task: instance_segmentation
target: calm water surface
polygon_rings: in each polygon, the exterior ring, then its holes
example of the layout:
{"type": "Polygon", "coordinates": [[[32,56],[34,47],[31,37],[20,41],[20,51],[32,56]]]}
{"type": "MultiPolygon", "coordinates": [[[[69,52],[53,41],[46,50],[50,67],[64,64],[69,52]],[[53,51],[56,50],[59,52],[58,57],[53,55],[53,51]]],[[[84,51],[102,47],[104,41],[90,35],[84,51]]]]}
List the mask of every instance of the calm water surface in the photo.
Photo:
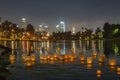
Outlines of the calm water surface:
{"type": "Polygon", "coordinates": [[[10,70],[13,75],[10,79],[15,80],[57,80],[55,79],[63,80],[67,79],[72,80],[93,80],[98,80],[96,79],[103,80],[119,80],[120,78],[120,74],[119,76],[116,72],[116,68],[119,67],[120,67],[120,56],[119,58],[120,50],[120,42],[118,41],[112,41],[110,40],[106,41],[100,40],[82,41],[76,41],[72,40],[74,41],[58,41],[54,42],[46,41],[41,42],[25,41],[0,41],[0,44],[13,49],[12,53],[16,55],[16,60],[14,64],[11,65],[14,66],[10,68],[10,70]],[[63,63],[62,64],[60,63],[49,65],[51,64],[46,64],[46,62],[41,63],[39,56],[42,54],[51,54],[58,53],[56,48],[60,48],[61,50],[60,54],[70,54],[71,52],[71,48],[74,48],[74,54],[78,54],[80,49],[81,50],[82,50],[84,55],[87,57],[93,56],[92,55],[93,52],[97,52],[98,54],[99,55],[104,53],[106,56],[107,57],[106,62],[102,67],[98,66],[97,61],[97,59],[95,59],[93,64],[91,68],[89,70],[89,66],[80,64],[79,60],[78,60],[75,62],[67,64],[63,63]],[[22,64],[21,57],[22,54],[31,54],[31,53],[36,55],[37,59],[35,64],[32,68],[28,69],[22,64]],[[117,61],[117,67],[115,67],[115,70],[110,70],[107,62],[109,58],[115,58],[117,61]],[[96,77],[96,70],[97,70],[100,69],[104,72],[100,78],[96,77]],[[89,78],[87,77],[90,76],[89,78]]]}

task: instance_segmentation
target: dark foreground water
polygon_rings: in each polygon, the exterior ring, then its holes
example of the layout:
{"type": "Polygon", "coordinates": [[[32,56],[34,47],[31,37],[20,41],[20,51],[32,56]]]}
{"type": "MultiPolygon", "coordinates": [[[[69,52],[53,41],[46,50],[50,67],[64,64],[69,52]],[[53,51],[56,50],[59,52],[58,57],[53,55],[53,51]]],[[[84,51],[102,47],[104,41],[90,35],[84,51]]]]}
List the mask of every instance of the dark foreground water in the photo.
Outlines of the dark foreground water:
{"type": "Polygon", "coordinates": [[[119,75],[116,69],[119,67],[120,67],[120,55],[119,57],[120,51],[120,45],[119,41],[112,41],[94,40],[92,41],[63,41],[51,42],[47,41],[43,42],[23,41],[1,41],[1,44],[5,46],[10,47],[14,49],[12,53],[16,55],[16,59],[15,62],[8,66],[8,68],[10,71],[10,75],[5,77],[7,78],[5,79],[12,80],[120,80],[120,73],[119,75]],[[99,55],[103,53],[106,55],[106,59],[104,64],[98,64],[98,59],[96,58],[93,59],[93,64],[91,65],[86,64],[86,61],[85,63],[81,63],[79,59],[79,55],[78,54],[78,58],[73,61],[65,60],[67,61],[50,61],[40,60],[40,58],[39,58],[41,54],[51,54],[58,53],[57,49],[58,47],[61,48],[61,54],[67,54],[71,53],[71,48],[74,48],[75,52],[73,53],[77,55],[79,52],[79,50],[82,50],[83,54],[87,57],[91,57],[93,53],[93,52],[97,52],[98,56],[99,55]],[[36,55],[36,60],[33,66],[31,67],[25,67],[24,64],[21,59],[21,55],[24,54],[28,54],[33,53],[36,55]],[[108,59],[110,59],[112,58],[116,59],[117,63],[117,65],[113,67],[110,67],[108,64],[108,59]],[[101,76],[96,75],[96,72],[98,69],[102,71],[102,72],[101,76]]]}

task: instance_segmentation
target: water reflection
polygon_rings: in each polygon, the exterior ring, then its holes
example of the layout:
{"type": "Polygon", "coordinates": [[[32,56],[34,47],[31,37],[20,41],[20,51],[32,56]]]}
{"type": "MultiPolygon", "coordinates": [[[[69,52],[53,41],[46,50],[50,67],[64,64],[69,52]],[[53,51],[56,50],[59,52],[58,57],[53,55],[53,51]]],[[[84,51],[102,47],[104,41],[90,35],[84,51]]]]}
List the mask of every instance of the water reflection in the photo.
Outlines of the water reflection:
{"type": "Polygon", "coordinates": [[[96,53],[100,54],[104,53],[107,56],[119,55],[120,51],[120,41],[106,40],[102,41],[104,40],[87,40],[81,41],[83,40],[75,41],[63,41],[65,40],[61,41],[54,42],[46,41],[41,42],[25,41],[0,41],[0,45],[5,45],[3,46],[9,47],[13,49],[22,50],[22,52],[27,53],[31,52],[29,51],[35,52],[39,50],[39,53],[42,54],[50,54],[57,53],[57,48],[61,48],[60,49],[61,54],[71,53],[71,48],[75,48],[74,49],[75,54],[79,53],[80,49],[82,53],[86,55],[86,54],[90,56],[90,54],[91,56],[93,52],[98,52],[96,53]]]}

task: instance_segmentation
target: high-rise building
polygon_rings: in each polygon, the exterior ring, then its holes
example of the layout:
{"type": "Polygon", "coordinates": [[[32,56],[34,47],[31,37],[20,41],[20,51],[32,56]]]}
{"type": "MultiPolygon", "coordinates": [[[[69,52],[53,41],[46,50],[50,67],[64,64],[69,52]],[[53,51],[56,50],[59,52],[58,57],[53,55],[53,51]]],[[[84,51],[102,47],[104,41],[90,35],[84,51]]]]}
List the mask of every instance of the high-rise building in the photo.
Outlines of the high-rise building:
{"type": "Polygon", "coordinates": [[[24,29],[26,29],[27,25],[26,22],[26,18],[22,18],[21,21],[22,19],[22,23],[21,27],[24,29]]]}
{"type": "Polygon", "coordinates": [[[61,20],[59,24],[57,25],[56,26],[57,31],[60,32],[65,32],[65,22],[61,20]]]}
{"type": "Polygon", "coordinates": [[[72,27],[72,34],[75,34],[75,27],[72,27]]]}

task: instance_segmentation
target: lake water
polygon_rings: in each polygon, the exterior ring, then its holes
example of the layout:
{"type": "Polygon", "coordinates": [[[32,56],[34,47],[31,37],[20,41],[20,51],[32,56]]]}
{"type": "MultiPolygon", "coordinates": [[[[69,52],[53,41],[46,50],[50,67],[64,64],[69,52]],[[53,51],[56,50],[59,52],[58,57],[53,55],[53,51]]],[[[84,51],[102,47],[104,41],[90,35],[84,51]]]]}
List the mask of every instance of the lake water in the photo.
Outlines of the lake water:
{"type": "Polygon", "coordinates": [[[0,41],[0,44],[13,49],[12,53],[10,54],[15,54],[16,56],[15,62],[9,66],[9,69],[12,74],[9,78],[8,76],[8,80],[57,80],[55,79],[62,80],[85,80],[119,80],[120,78],[120,76],[117,71],[116,71],[119,66],[120,68],[120,55],[119,57],[120,51],[120,43],[119,41],[107,40],[102,40],[80,41],[82,40],[76,41],[67,41],[61,40],[63,41],[45,41],[41,42],[27,41],[0,41]],[[78,57],[75,61],[72,62],[66,61],[67,62],[63,61],[62,62],[56,61],[57,62],[46,61],[40,60],[40,55],[45,54],[43,55],[52,54],[58,53],[58,48],[60,48],[60,54],[64,55],[66,54],[70,54],[72,53],[71,51],[72,47],[74,49],[74,53],[73,54],[77,55],[78,57]],[[82,54],[86,57],[90,57],[94,54],[92,53],[96,51],[98,56],[104,53],[106,55],[106,59],[105,64],[101,65],[103,66],[98,65],[98,60],[96,57],[93,61],[93,64],[89,66],[90,65],[84,64],[84,65],[80,63],[79,59],[79,51],[82,51],[82,54]],[[33,66],[27,69],[22,61],[21,56],[24,54],[28,54],[26,55],[35,54],[36,58],[36,60],[33,66]],[[109,67],[108,62],[109,59],[114,59],[118,62],[115,63],[117,64],[115,67],[111,68],[109,67]],[[96,72],[99,68],[102,72],[101,78],[96,75],[96,72]]]}

